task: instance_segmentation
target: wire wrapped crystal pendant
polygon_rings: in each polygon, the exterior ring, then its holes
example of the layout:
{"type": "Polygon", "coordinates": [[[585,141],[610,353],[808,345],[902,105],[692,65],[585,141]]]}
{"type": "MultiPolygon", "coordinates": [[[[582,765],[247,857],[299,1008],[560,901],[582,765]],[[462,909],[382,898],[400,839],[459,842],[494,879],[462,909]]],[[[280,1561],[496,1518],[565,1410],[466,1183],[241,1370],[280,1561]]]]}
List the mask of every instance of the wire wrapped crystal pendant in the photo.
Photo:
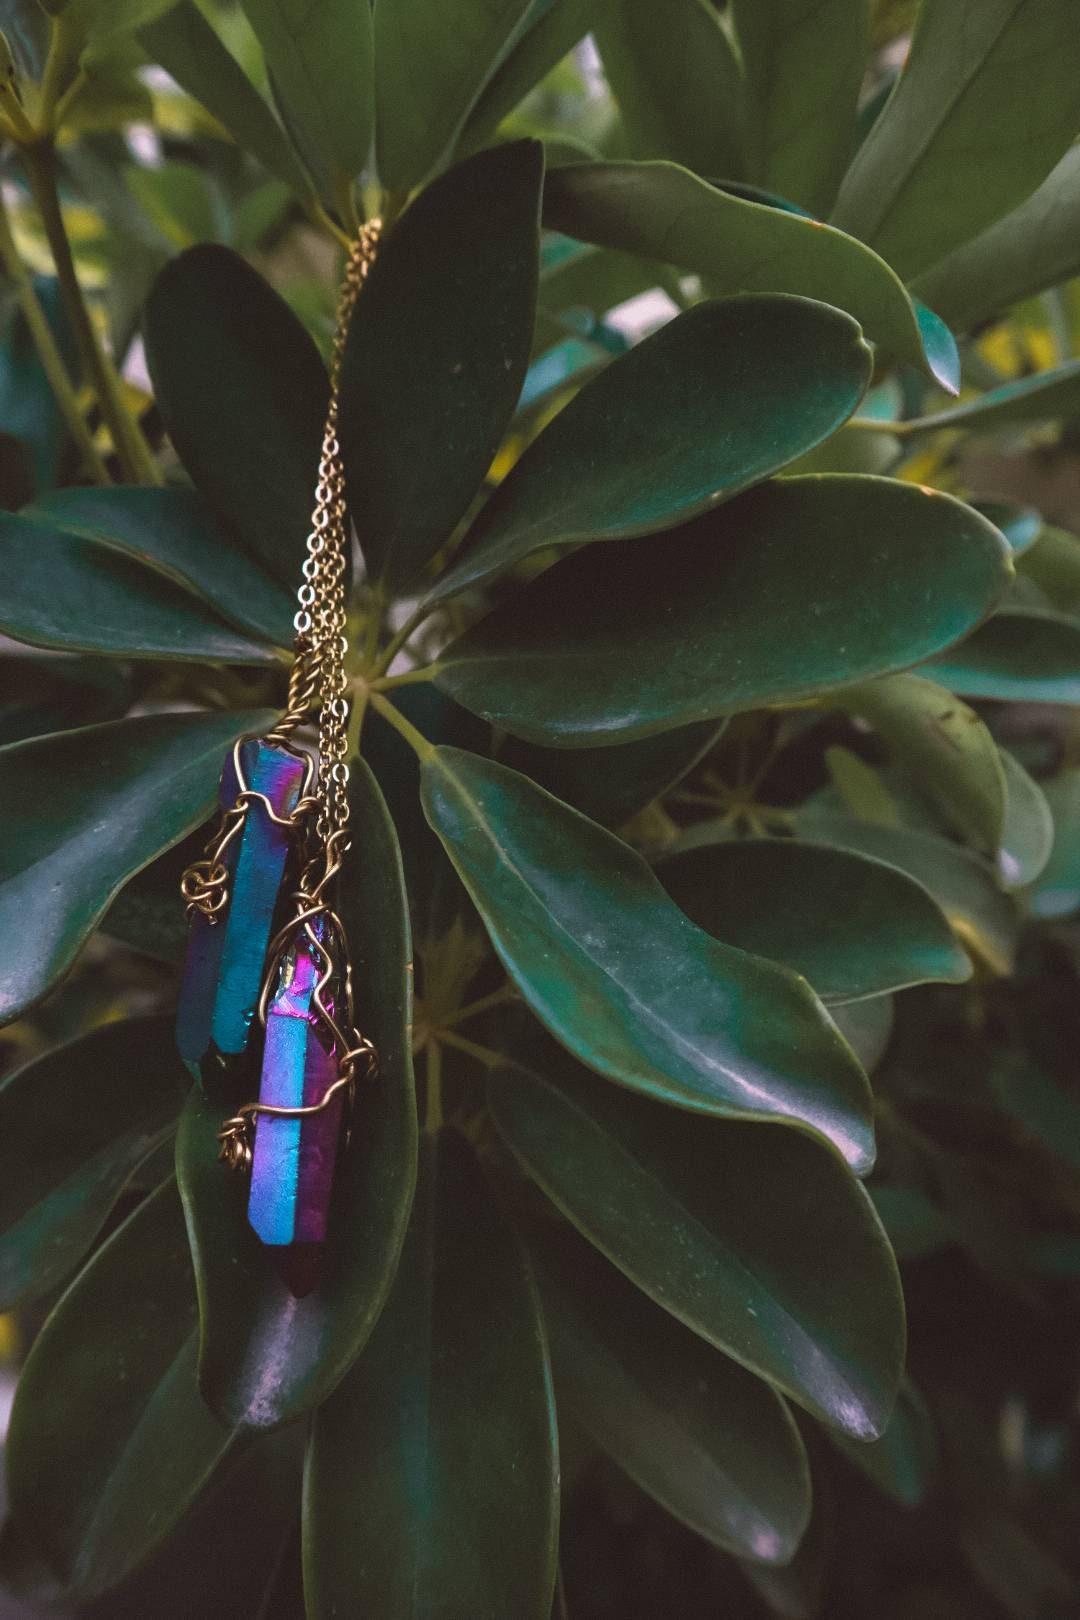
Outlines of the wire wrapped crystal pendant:
{"type": "Polygon", "coordinates": [[[271,734],[238,742],[225,766],[220,790],[221,820],[204,858],[186,871],[181,887],[193,923],[176,1024],[180,1056],[205,1081],[258,1087],[257,1099],[241,1103],[219,1133],[222,1161],[249,1176],[248,1221],[298,1296],[315,1285],[318,1253],[331,1236],[333,1180],[343,1138],[347,1138],[356,1084],[377,1074],[376,1050],[356,1028],[348,941],[333,898],[348,843],[346,569],[348,544],[343,470],[337,436],[338,380],[349,317],[373,257],[380,225],[366,225],[348,258],[332,353],[330,398],[296,621],[296,641],[287,708],[271,734]],[[317,717],[317,757],[297,740],[317,717]]]}

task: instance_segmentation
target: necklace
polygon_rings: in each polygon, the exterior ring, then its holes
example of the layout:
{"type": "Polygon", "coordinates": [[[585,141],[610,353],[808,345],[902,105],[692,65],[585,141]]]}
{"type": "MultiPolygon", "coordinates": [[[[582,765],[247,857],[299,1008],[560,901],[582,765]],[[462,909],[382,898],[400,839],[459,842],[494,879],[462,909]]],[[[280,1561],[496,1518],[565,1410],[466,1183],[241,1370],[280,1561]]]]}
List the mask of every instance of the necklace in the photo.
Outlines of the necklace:
{"type": "Polygon", "coordinates": [[[177,1019],[177,1043],[182,1059],[206,1087],[233,1086],[259,1056],[259,1098],[236,1109],[219,1134],[224,1164],[249,1175],[248,1218],[260,1240],[285,1260],[284,1275],[295,1293],[311,1287],[311,1258],[327,1239],[334,1169],[358,1080],[375,1075],[378,1060],[372,1043],[356,1029],[347,933],[332,900],[348,843],[346,575],[348,544],[344,470],[337,435],[340,369],[351,314],[374,259],[381,223],[365,224],[348,256],[338,304],[330,367],[330,396],[295,624],[296,636],[286,709],[269,735],[239,739],[226,762],[219,793],[220,821],[202,859],[189,866],[180,884],[191,926],[177,1019]],[[317,711],[317,759],[295,737],[317,711]]]}

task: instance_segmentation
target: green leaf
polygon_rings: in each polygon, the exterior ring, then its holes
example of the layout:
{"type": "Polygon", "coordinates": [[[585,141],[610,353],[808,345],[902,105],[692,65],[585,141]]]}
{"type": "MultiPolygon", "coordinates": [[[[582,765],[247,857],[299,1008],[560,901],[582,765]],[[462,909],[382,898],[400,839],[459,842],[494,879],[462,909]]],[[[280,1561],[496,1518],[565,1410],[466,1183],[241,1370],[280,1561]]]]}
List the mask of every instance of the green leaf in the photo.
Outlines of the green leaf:
{"type": "Polygon", "coordinates": [[[0,1311],[59,1287],[87,1251],[136,1166],[170,1136],[188,1081],[173,1048],[171,1019],[154,1017],[107,1024],[20,1067],[0,1085],[0,1137],[7,1155],[0,1187],[0,1311]]]}
{"type": "Polygon", "coordinates": [[[712,293],[758,292],[791,293],[839,305],[861,323],[867,338],[892,355],[924,370],[950,392],[958,391],[959,369],[956,348],[934,316],[925,335],[918,315],[896,273],[870,249],[837,229],[777,208],[731,196],[671,163],[582,163],[551,172],[545,191],[545,223],[581,240],[669,262],[705,277],[712,293]]]}
{"type": "Polygon", "coordinates": [[[1060,529],[1044,526],[1034,544],[1024,553],[1019,565],[1019,578],[1031,578],[1055,609],[1067,615],[1080,615],[1080,539],[1060,529]]]}
{"type": "Polygon", "coordinates": [[[574,1054],[611,1080],[693,1112],[782,1121],[821,1133],[859,1170],[864,1172],[874,1160],[870,1096],[862,1070],[806,983],[786,969],[719,943],[686,919],[636,852],[514,771],[454,748],[433,749],[421,766],[424,810],[480,912],[496,950],[534,1013],[574,1054]]]}
{"type": "Polygon", "coordinates": [[[955,1234],[950,1221],[919,1189],[905,1186],[875,1186],[869,1188],[873,1202],[898,1259],[904,1261],[932,1253],[951,1242],[955,1234]]]}
{"type": "Polygon", "coordinates": [[[989,432],[1023,423],[1050,422],[1080,414],[1080,360],[1069,362],[1036,375],[1009,382],[940,412],[891,425],[889,431],[906,435],[937,431],[948,428],[964,428],[973,432],[989,432]]]}
{"type": "Polygon", "coordinates": [[[152,569],[202,598],[224,619],[264,642],[283,647],[292,645],[294,601],[245,551],[227,542],[194,492],[183,488],[68,487],[37,499],[22,515],[101,544],[152,569]]]}
{"type": "Polygon", "coordinates": [[[1080,1172],[1080,1102],[1042,1070],[1025,1059],[1006,1059],[991,1067],[990,1080],[994,1092],[1002,1107],[1012,1114],[1038,1142],[1060,1157],[1075,1171],[1080,1172]]]}
{"type": "Polygon", "coordinates": [[[133,1214],[98,1253],[64,1297],[35,1342],[23,1369],[13,1410],[7,1452],[10,1509],[17,1527],[60,1580],[86,1596],[115,1586],[166,1539],[232,1443],[232,1434],[212,1420],[195,1388],[195,1297],[176,1187],[169,1181],[133,1214]]]}
{"type": "Polygon", "coordinates": [[[1008,541],[1014,557],[1024,554],[1037,542],[1044,529],[1042,516],[1035,508],[1005,499],[993,497],[976,500],[969,502],[1000,529],[1008,541]]]}
{"type": "Polygon", "coordinates": [[[796,1132],[691,1117],[605,1086],[567,1058],[543,1057],[543,1077],[514,1063],[495,1071],[488,1098],[499,1131],[530,1174],[574,1224],[647,1294],[703,1338],[776,1385],[826,1421],[867,1440],[883,1432],[895,1397],[904,1350],[903,1307],[895,1263],[868,1196],[828,1148],[796,1132]]]}
{"type": "Polygon", "coordinates": [[[180,0],[165,15],[139,30],[139,39],[154,61],[167,71],[176,82],[226,128],[240,146],[302,196],[310,192],[309,181],[276,117],[193,0],[180,0]]]}
{"type": "Polygon", "coordinates": [[[659,734],[615,748],[566,750],[537,748],[510,737],[500,752],[500,759],[591,819],[615,829],[681,781],[703,758],[722,735],[723,725],[707,722],[659,734]]]}
{"type": "Polygon", "coordinates": [[[44,11],[37,0],[4,0],[0,10],[0,25],[21,77],[38,84],[43,76],[48,53],[51,28],[44,11]]]}
{"type": "Polygon", "coordinates": [[[396,588],[407,586],[446,540],[476,494],[509,423],[525,377],[532,332],[538,271],[539,203],[543,158],[539,142],[523,141],[484,152],[451,170],[422,192],[384,242],[356,306],[344,355],[341,386],[341,441],[364,554],[372,577],[396,588]]]}
{"type": "Polygon", "coordinates": [[[663,860],[657,873],[667,892],[693,922],[727,944],[783,964],[805,977],[821,998],[846,1001],[933,981],[960,983],[970,977],[970,965],[936,903],[922,887],[884,863],[826,846],[781,839],[755,838],[723,841],[663,860]]]}
{"type": "Polygon", "coordinates": [[[892,1035],[895,1016],[895,1003],[892,995],[884,995],[832,1006],[831,1015],[868,1075],[872,1075],[883,1059],[892,1035]]]}
{"type": "Polygon", "coordinates": [[[334,1239],[327,1247],[317,1287],[296,1300],[246,1220],[247,1181],[221,1173],[215,1136],[228,1112],[248,1097],[207,1098],[195,1087],[181,1124],[176,1160],[195,1263],[201,1310],[200,1389],[223,1423],[261,1429],[292,1420],[326,1398],[342,1377],[374,1328],[392,1281],[409,1214],[416,1165],[416,1123],[410,1048],[411,986],[409,932],[399,850],[381,794],[363,760],[353,761],[352,819],[354,844],[343,874],[342,909],[350,940],[360,1027],[377,1045],[380,1076],[358,1092],[352,1136],[338,1163],[332,1216],[334,1239]]]}
{"type": "Polygon", "coordinates": [[[747,99],[754,158],[751,171],[759,182],[823,218],[833,203],[854,145],[856,108],[866,68],[869,45],[869,7],[866,0],[764,0],[734,0],[732,19],[747,79],[747,99]]]}
{"type": "Polygon", "coordinates": [[[30,653],[24,656],[4,656],[0,662],[0,746],[49,733],[123,716],[130,704],[130,674],[121,665],[92,658],[64,658],[30,653]]]}
{"type": "Polygon", "coordinates": [[[1080,908],[1080,771],[1067,769],[1044,785],[1045,797],[1052,816],[1054,834],[1051,855],[1027,899],[1030,910],[1037,918],[1056,919],[1070,916],[1080,908]]]}
{"type": "Polygon", "coordinates": [[[1005,825],[1007,795],[1005,769],[992,735],[978,715],[941,686],[918,675],[903,674],[851,688],[836,697],[836,705],[867,722],[888,744],[914,783],[938,806],[953,827],[986,851],[997,851],[1005,825]]]}
{"type": "Polygon", "coordinates": [[[377,168],[384,187],[405,191],[424,180],[446,158],[487,81],[519,38],[532,0],[447,0],[434,10],[425,0],[380,0],[375,13],[377,133],[377,168]]]}
{"type": "Polygon", "coordinates": [[[238,735],[263,729],[273,717],[258,711],[208,714],[167,714],[113,722],[15,744],[0,750],[0,818],[5,828],[5,854],[0,873],[0,932],[20,946],[6,953],[0,981],[0,1022],[10,1022],[40,998],[67,969],[126,879],[201,823],[210,810],[227,750],[238,735]]]}
{"type": "MultiPolygon", "coordinates": [[[[55,485],[59,475],[68,433],[21,309],[17,307],[12,313],[0,349],[0,417],[6,433],[19,442],[32,464],[32,488],[46,489],[55,485]]],[[[35,274],[32,285],[69,376],[78,384],[82,372],[77,347],[55,277],[35,274]]],[[[4,481],[8,492],[4,506],[19,504],[18,499],[11,499],[13,482],[10,473],[4,481]]]]}
{"type": "Polygon", "coordinates": [[[567,1226],[536,1222],[528,1231],[528,1246],[538,1274],[560,1405],[647,1491],[679,1520],[723,1550],[767,1562],[784,1562],[793,1555],[810,1516],[810,1478],[802,1442],[782,1399],[769,1386],[751,1376],[653,1304],[567,1226]]]}
{"type": "Polygon", "coordinates": [[[233,251],[209,243],[188,250],[168,263],[155,282],[144,312],[147,359],[159,408],[177,451],[209,506],[286,589],[295,589],[309,528],[328,394],[328,380],[314,343],[278,294],[233,251]]]}
{"type": "Polygon", "coordinates": [[[958,6],[951,0],[923,0],[906,65],[888,103],[860,149],[843,183],[834,216],[836,224],[873,245],[906,280],[916,275],[1025,200],[1067,152],[1080,126],[1080,84],[1071,69],[1077,16],[1071,0],[981,0],[977,7],[958,6]]]}
{"type": "Polygon", "coordinates": [[[914,289],[958,330],[969,331],[1021,301],[1080,273],[1080,146],[1073,146],[1031,196],[1011,213],[993,223],[970,242],[946,256],[916,280],[914,289]]]}
{"type": "Polygon", "coordinates": [[[935,660],[931,670],[937,679],[968,698],[1080,705],[1080,619],[1047,610],[1009,607],[1001,610],[947,654],[935,660]]]}
{"type": "Polygon", "coordinates": [[[990,865],[947,839],[908,828],[877,826],[855,820],[811,801],[798,815],[799,835],[862,853],[895,866],[921,884],[936,899],[965,947],[994,973],[1008,975],[1014,967],[1019,918],[1014,904],[998,888],[990,865]]]}
{"type": "Polygon", "coordinates": [[[584,549],[556,565],[452,644],[438,666],[438,683],[463,705],[510,732],[542,745],[580,747],[629,740],[727,713],[792,702],[918,662],[957,640],[984,617],[1005,589],[1012,572],[1004,540],[987,521],[949,497],[885,479],[839,475],[781,479],[754,490],[659,541],[651,537],[584,549]],[[874,556],[873,590],[867,590],[867,555],[874,556]]]}
{"type": "Polygon", "coordinates": [[[1004,771],[1007,794],[1005,825],[997,858],[998,873],[1004,887],[1011,889],[1027,887],[1038,879],[1049,861],[1054,842],[1054,822],[1045,793],[1011,754],[1001,749],[1000,756],[1004,771]]]}
{"type": "Polygon", "coordinates": [[[906,1508],[916,1507],[925,1499],[937,1464],[937,1438],[929,1412],[914,1387],[905,1382],[885,1433],[869,1445],[852,1441],[846,1436],[833,1433],[829,1437],[853,1465],[886,1495],[906,1508]]]}
{"type": "Polygon", "coordinates": [[[829,306],[804,300],[763,296],[703,303],[676,318],[587,383],[515,464],[475,521],[460,556],[434,587],[430,598],[439,600],[550,546],[644,535],[680,524],[774,472],[832,434],[852,413],[870,381],[871,355],[855,323],[829,306]]]}
{"type": "Polygon", "coordinates": [[[647,0],[624,0],[603,10],[593,32],[618,112],[627,155],[636,158],[667,158],[705,176],[739,177],[746,173],[745,90],[741,65],[716,11],[706,0],[670,0],[662,8],[647,0]]]}
{"type": "Polygon", "coordinates": [[[352,0],[319,0],[315,6],[300,0],[242,0],[243,9],[262,47],[269,74],[320,158],[349,177],[356,175],[367,165],[373,136],[374,112],[373,28],[371,7],[352,0]]]}
{"type": "Polygon", "coordinates": [[[391,1296],[365,1353],[314,1420],[305,1491],[305,1588],[311,1620],[348,1613],[387,1616],[513,1616],[515,1620],[548,1620],[555,1575],[558,1487],[554,1409],[538,1298],[522,1252],[464,1137],[446,1128],[425,1140],[413,1217],[391,1296]]]}
{"type": "Polygon", "coordinates": [[[534,0],[524,15],[520,36],[488,80],[467,121],[460,145],[462,149],[470,151],[488,143],[499,124],[553,70],[561,63],[604,14],[612,0],[534,0]]]}
{"type": "Polygon", "coordinates": [[[67,533],[38,519],[0,512],[0,540],[9,572],[0,611],[0,631],[28,645],[71,651],[90,651],[116,657],[274,666],[278,660],[273,650],[232,629],[192,593],[96,539],[67,533]]]}

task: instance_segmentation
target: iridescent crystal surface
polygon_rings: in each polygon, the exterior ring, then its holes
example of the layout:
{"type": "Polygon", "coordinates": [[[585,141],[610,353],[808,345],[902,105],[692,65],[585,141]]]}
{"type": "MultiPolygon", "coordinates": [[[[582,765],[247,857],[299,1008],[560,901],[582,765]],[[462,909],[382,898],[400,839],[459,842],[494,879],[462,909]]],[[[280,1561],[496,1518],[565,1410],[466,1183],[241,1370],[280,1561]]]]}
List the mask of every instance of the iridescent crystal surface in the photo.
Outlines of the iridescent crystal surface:
{"type": "MultiPolygon", "coordinates": [[[[322,1112],[295,1119],[258,1115],[248,1210],[249,1221],[264,1245],[322,1245],[326,1237],[334,1168],[341,1131],[343,1096],[340,1092],[322,1112]]],[[[320,958],[303,930],[283,961],[278,987],[268,1008],[259,1103],[288,1108],[312,1105],[321,1101],[338,1077],[337,1059],[314,1008],[314,995],[320,971],[320,958]]]]}
{"type": "MultiPolygon", "coordinates": [[[[197,913],[191,927],[176,1026],[177,1045],[184,1061],[195,1069],[213,1048],[229,1056],[245,1050],[259,997],[275,907],[288,854],[289,830],[277,826],[260,803],[250,804],[241,833],[231,842],[224,859],[229,871],[229,903],[223,915],[214,923],[197,913]]],[[[288,817],[299,800],[305,776],[305,762],[278,746],[254,738],[240,745],[240,764],[248,788],[266,797],[277,816],[288,817]]],[[[219,799],[223,812],[234,806],[240,788],[231,752],[222,775],[219,799]]]]}

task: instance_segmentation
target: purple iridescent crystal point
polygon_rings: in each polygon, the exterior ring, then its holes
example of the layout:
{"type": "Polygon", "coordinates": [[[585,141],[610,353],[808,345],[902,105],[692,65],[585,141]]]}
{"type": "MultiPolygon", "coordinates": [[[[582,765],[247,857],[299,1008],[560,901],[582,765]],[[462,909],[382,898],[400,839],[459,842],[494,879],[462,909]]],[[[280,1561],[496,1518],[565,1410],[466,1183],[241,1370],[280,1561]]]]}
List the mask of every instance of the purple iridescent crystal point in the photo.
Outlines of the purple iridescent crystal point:
{"type": "MultiPolygon", "coordinates": [[[[321,1112],[295,1118],[258,1114],[247,1218],[264,1245],[286,1251],[284,1275],[295,1293],[312,1285],[296,1283],[307,1274],[304,1267],[290,1264],[293,1258],[302,1259],[304,1250],[325,1243],[334,1170],[342,1127],[343,1093],[339,1092],[321,1112]]],[[[267,1009],[265,1045],[258,1103],[292,1109],[320,1103],[339,1076],[337,1055],[313,1002],[323,959],[305,930],[300,931],[283,960],[278,985],[267,1009]]]]}

